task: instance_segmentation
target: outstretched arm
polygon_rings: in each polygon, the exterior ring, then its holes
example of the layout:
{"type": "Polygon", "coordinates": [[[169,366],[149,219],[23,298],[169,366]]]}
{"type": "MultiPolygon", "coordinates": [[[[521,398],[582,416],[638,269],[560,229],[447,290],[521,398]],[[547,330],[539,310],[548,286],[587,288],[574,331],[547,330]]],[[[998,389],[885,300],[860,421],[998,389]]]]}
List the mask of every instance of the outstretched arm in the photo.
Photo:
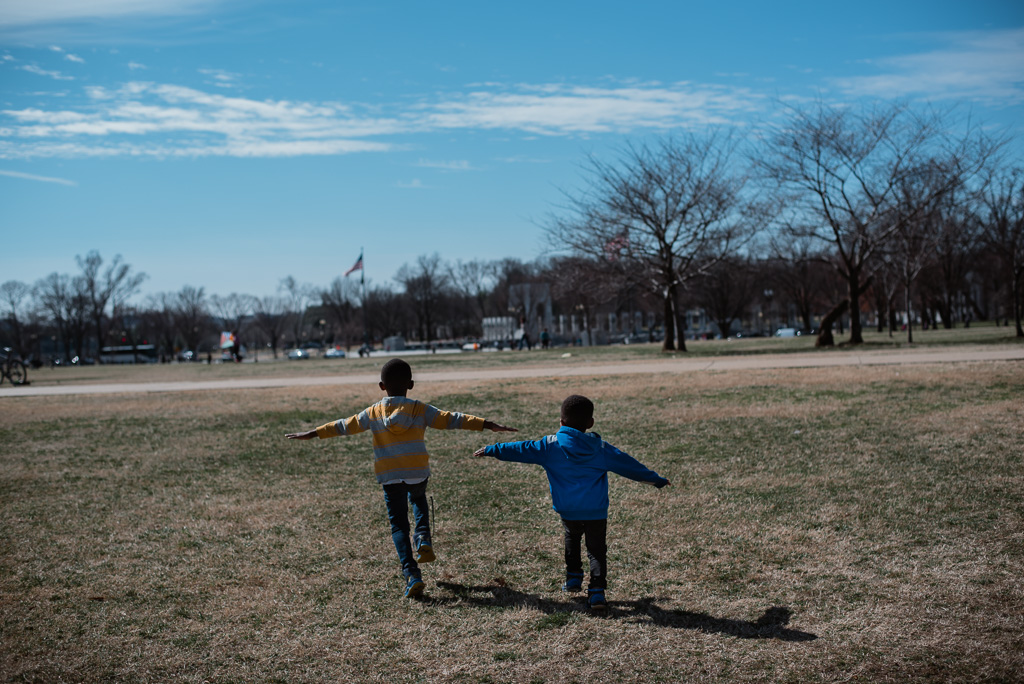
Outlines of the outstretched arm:
{"type": "Polygon", "coordinates": [[[517,432],[518,430],[514,428],[509,427],[499,424],[489,420],[485,420],[483,424],[483,430],[489,430],[493,432],[517,432]]]}
{"type": "Polygon", "coordinates": [[[311,430],[303,432],[289,433],[285,435],[287,439],[308,440],[318,437],[322,439],[354,434],[369,429],[369,418],[366,410],[358,414],[345,419],[330,422],[311,430]]]}
{"type": "Polygon", "coordinates": [[[480,448],[473,453],[475,457],[493,456],[498,460],[525,463],[542,464],[546,457],[547,448],[549,444],[549,438],[543,438],[538,440],[528,441],[503,442],[480,448]]]}
{"type": "Polygon", "coordinates": [[[639,482],[652,485],[659,489],[671,484],[670,481],[644,465],[628,454],[605,442],[605,454],[608,459],[607,463],[609,470],[617,474],[639,482]]]}

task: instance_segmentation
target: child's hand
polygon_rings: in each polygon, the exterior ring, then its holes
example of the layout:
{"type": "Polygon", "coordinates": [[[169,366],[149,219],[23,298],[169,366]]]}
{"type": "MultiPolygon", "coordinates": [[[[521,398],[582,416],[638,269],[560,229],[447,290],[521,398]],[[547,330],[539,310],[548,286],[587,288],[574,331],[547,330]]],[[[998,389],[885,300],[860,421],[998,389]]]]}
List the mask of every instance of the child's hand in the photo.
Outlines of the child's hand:
{"type": "Polygon", "coordinates": [[[284,436],[289,439],[308,440],[317,437],[316,429],[304,432],[298,433],[289,433],[284,436]]]}
{"type": "Polygon", "coordinates": [[[484,457],[486,454],[486,447],[481,447],[473,453],[474,458],[475,457],[484,457]]]}
{"type": "Polygon", "coordinates": [[[493,432],[517,432],[518,430],[514,428],[509,427],[493,422],[494,421],[485,420],[483,426],[484,429],[489,430],[493,432]]]}

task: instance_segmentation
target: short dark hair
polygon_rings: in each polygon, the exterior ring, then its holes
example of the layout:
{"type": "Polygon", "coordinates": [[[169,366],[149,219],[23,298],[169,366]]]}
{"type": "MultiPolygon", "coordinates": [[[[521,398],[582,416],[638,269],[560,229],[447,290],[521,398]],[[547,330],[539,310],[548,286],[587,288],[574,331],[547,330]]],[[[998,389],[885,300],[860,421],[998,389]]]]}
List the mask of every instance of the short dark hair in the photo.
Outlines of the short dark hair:
{"type": "Polygon", "coordinates": [[[561,407],[561,421],[568,426],[585,431],[590,425],[593,419],[594,409],[594,405],[592,401],[581,395],[571,395],[564,400],[561,407]]]}
{"type": "Polygon", "coordinates": [[[381,369],[381,381],[387,388],[399,388],[407,386],[411,381],[412,377],[412,373],[410,365],[402,359],[394,358],[385,363],[381,369]]]}

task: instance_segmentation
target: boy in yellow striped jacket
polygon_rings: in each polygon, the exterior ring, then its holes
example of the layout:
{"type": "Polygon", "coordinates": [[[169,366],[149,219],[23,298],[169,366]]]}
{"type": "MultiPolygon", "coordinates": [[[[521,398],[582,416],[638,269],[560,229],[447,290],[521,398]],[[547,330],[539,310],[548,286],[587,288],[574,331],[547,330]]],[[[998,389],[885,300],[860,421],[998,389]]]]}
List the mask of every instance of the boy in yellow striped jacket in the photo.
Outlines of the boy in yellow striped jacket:
{"type": "Polygon", "coordinates": [[[388,394],[385,398],[354,416],[328,423],[306,432],[286,434],[287,439],[309,440],[318,437],[322,439],[354,434],[368,430],[373,433],[374,467],[377,480],[382,486],[394,543],[406,581],[405,596],[412,598],[422,595],[425,587],[418,563],[432,562],[436,558],[432,547],[426,491],[427,482],[430,475],[429,456],[424,443],[424,434],[427,427],[442,429],[490,430],[494,432],[513,432],[517,430],[472,415],[442,411],[428,404],[407,398],[407,392],[413,388],[411,366],[401,359],[392,359],[382,366],[380,388],[388,394]],[[409,502],[412,506],[415,527],[410,544],[409,502]]]}

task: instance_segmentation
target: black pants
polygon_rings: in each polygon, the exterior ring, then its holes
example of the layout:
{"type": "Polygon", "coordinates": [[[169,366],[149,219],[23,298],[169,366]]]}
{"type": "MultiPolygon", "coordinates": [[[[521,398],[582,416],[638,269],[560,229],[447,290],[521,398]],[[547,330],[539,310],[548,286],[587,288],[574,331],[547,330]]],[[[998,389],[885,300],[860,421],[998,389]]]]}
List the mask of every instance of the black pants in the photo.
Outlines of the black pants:
{"type": "Polygon", "coordinates": [[[581,540],[585,538],[590,570],[589,590],[605,589],[607,580],[607,555],[606,536],[607,520],[562,520],[564,531],[564,554],[567,575],[582,576],[581,540]]]}

